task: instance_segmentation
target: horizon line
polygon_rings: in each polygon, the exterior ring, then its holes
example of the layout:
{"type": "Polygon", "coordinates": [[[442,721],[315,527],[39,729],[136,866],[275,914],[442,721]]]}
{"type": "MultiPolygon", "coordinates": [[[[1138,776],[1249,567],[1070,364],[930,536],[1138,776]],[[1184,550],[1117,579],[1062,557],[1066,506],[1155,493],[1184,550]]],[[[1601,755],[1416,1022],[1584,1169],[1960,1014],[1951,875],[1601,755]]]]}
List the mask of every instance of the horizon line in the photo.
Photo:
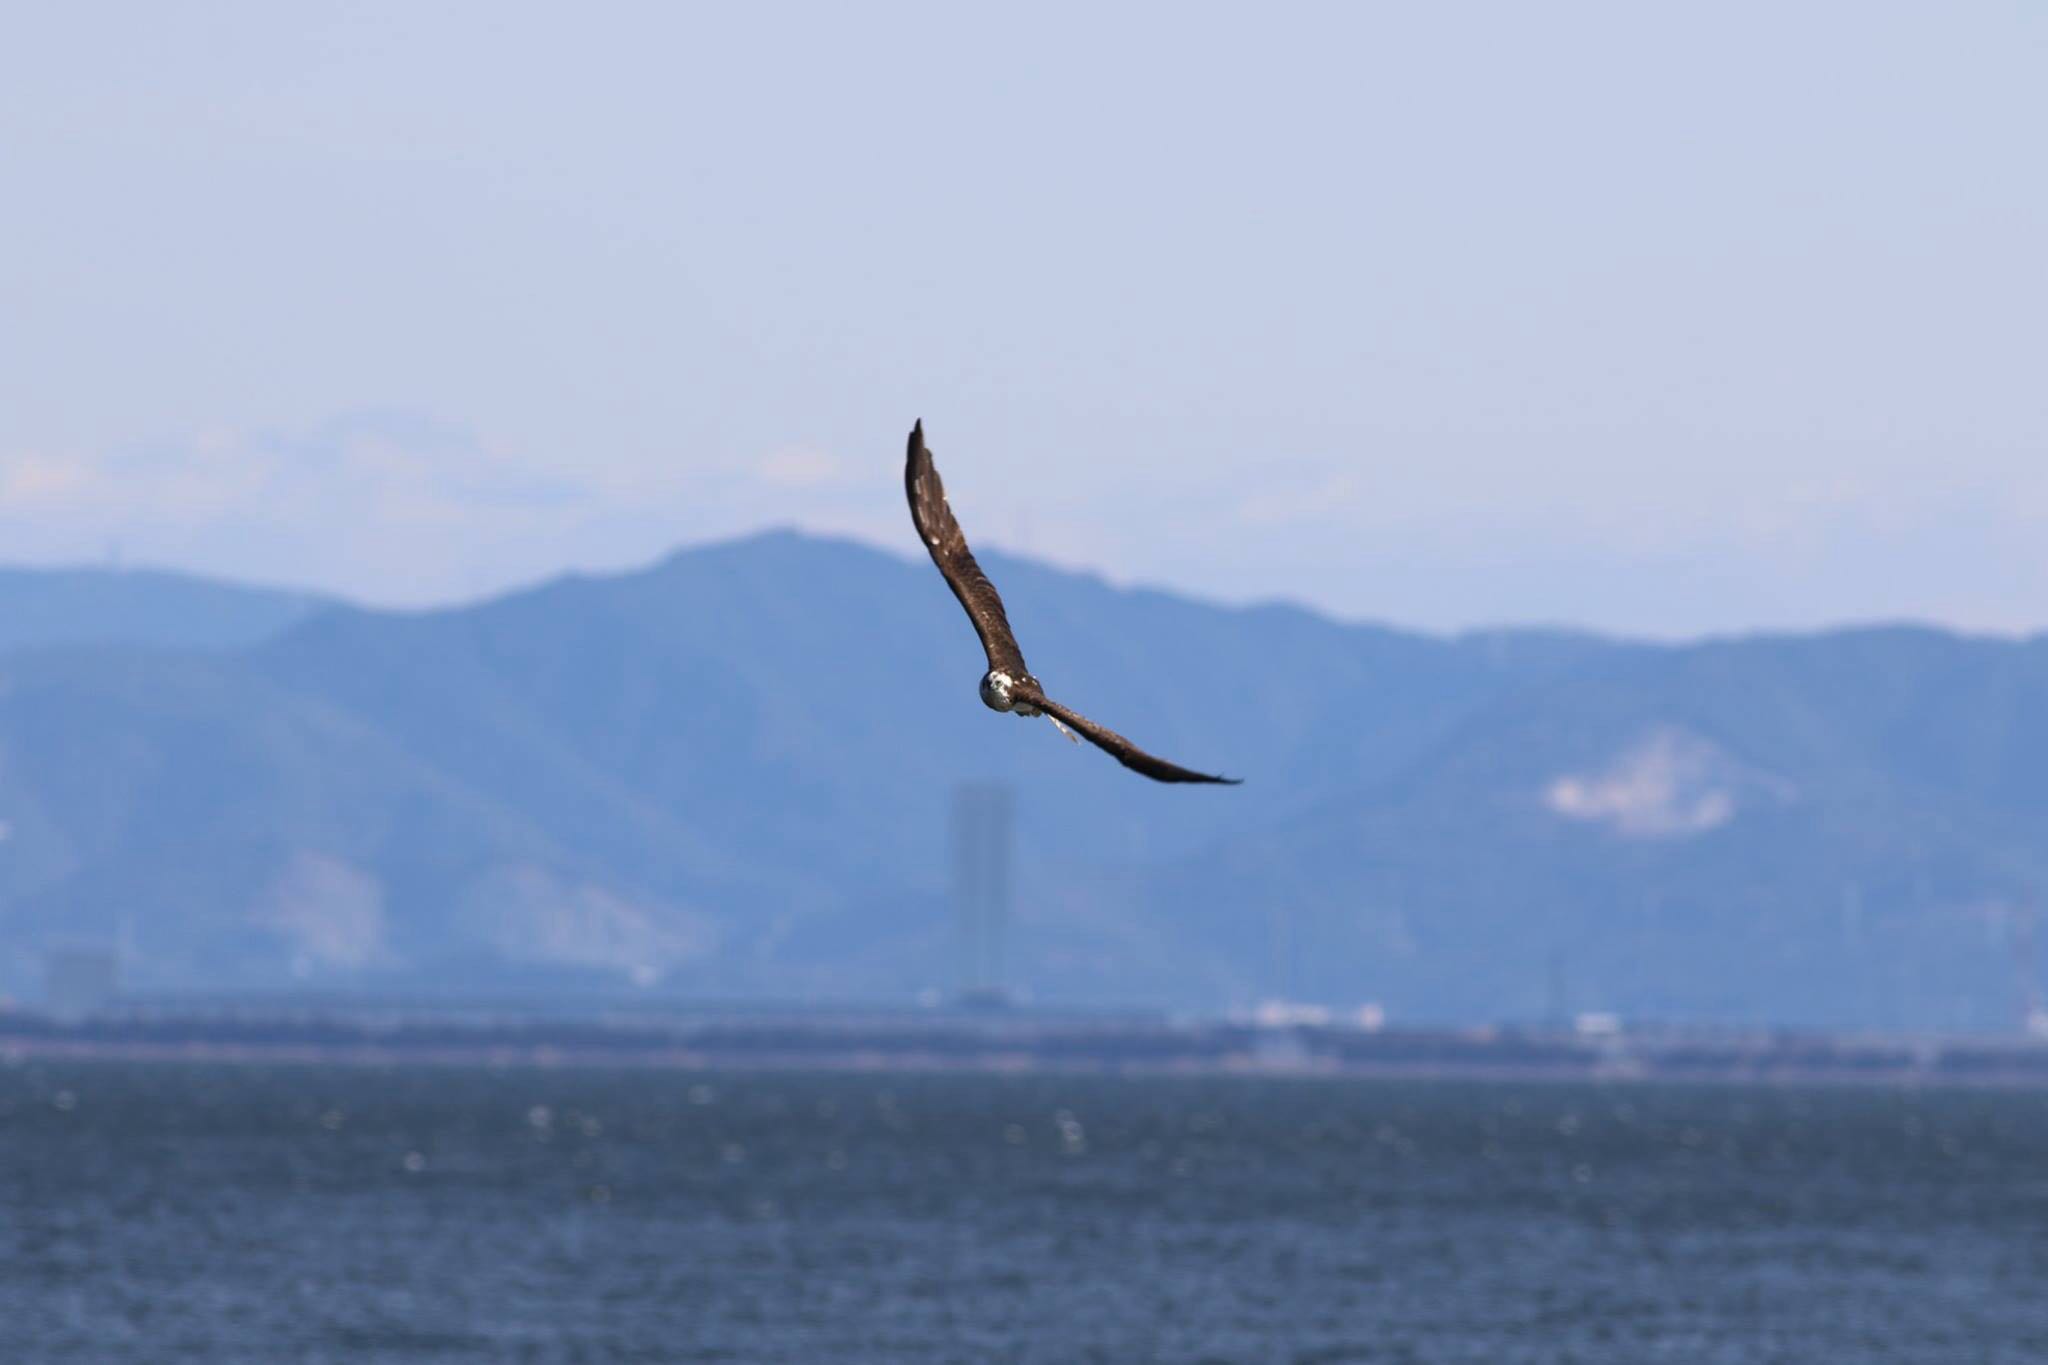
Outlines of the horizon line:
{"type": "MultiPolygon", "coordinates": [[[[1552,618],[1444,628],[1370,617],[1349,617],[1298,598],[1274,595],[1235,603],[1175,585],[1140,579],[1122,579],[1099,567],[1064,563],[1045,555],[1008,548],[997,539],[980,553],[1074,579],[1089,580],[1119,594],[1161,596],[1219,611],[1238,613],[1277,611],[1299,613],[1336,628],[1374,630],[1450,642],[1481,640],[1494,636],[1574,637],[1620,645],[1676,649],[1755,640],[1806,638],[1890,631],[1917,631],[1959,639],[2023,645],[2048,636],[2048,629],[2003,630],[1908,616],[1835,620],[1802,627],[1742,627],[1665,635],[1622,632],[1552,618]]],[[[621,580],[650,574],[691,555],[777,538],[835,544],[901,561],[907,567],[917,567],[923,556],[843,530],[809,527],[793,522],[770,522],[748,530],[683,541],[649,559],[623,566],[583,567],[572,564],[541,575],[424,604],[382,602],[323,586],[239,577],[176,564],[131,560],[41,562],[0,560],[0,574],[151,576],[222,588],[307,600],[316,609],[342,609],[393,616],[422,616],[465,611],[574,580],[621,580]]]]}

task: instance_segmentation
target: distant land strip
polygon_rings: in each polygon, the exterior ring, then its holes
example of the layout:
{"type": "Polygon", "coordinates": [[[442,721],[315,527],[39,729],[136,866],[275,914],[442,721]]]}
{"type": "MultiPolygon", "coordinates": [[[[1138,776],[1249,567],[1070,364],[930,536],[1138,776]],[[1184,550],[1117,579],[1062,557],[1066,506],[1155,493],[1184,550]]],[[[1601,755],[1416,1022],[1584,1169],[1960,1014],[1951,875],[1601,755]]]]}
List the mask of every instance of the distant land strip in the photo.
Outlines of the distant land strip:
{"type": "Polygon", "coordinates": [[[619,1067],[719,1070],[1070,1072],[1470,1079],[1477,1081],[1630,1081],[1815,1084],[1840,1083],[2048,1086],[2048,1042],[2028,1039],[1836,1037],[1802,1034],[1665,1031],[1587,1037],[1567,1030],[1508,1028],[1370,1030],[1319,1026],[1262,1027],[1235,1021],[1164,1022],[939,1014],[929,1018],[811,1021],[787,1018],[614,1022],[569,1020],[470,1022],[193,1016],[70,1020],[18,1010],[0,1014],[0,1064],[62,1059],[173,1063],[619,1067]]]}

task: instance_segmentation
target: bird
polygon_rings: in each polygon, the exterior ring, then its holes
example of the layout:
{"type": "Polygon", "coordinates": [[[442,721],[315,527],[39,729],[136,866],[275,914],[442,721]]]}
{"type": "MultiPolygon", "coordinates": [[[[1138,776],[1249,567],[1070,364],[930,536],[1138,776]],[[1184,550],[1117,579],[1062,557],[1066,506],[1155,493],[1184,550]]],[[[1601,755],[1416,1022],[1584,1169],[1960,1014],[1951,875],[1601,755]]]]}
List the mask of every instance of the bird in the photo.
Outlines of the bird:
{"type": "Polygon", "coordinates": [[[1236,785],[1242,780],[1195,772],[1149,754],[1118,733],[1047,697],[1039,680],[1030,673],[1008,621],[1000,595],[977,562],[948,503],[919,419],[909,434],[905,470],[905,487],[912,520],[931,558],[971,620],[987,656],[988,667],[979,684],[980,700],[992,710],[1024,717],[1046,716],[1067,739],[1076,741],[1076,733],[1115,758],[1124,767],[1160,782],[1236,785]]]}

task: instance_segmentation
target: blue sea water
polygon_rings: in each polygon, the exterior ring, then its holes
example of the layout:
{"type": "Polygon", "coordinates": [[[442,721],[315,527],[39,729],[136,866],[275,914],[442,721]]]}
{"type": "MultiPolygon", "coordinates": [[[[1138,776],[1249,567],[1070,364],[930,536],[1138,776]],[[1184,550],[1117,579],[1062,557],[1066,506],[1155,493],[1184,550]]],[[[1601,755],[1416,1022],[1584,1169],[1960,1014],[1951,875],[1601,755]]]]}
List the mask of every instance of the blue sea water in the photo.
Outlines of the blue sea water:
{"type": "Polygon", "coordinates": [[[2031,1362],[2048,1360],[2048,1096],[2032,1092],[1473,1084],[1271,1079],[152,1065],[31,1061],[0,1068],[0,1358],[12,1362],[522,1361],[1172,1362],[2031,1362]]]}

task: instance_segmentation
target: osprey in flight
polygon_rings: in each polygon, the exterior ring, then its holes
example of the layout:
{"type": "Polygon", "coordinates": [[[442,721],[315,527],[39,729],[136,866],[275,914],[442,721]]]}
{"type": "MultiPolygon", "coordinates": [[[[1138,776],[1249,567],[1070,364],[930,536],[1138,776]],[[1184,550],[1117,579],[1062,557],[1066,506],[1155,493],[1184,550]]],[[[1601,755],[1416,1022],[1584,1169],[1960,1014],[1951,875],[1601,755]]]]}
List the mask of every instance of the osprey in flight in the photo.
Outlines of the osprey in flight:
{"type": "Polygon", "coordinates": [[[977,563],[949,507],[942,484],[924,440],[920,420],[909,436],[904,479],[912,519],[931,557],[973,623],[987,656],[988,670],[980,681],[980,698],[990,709],[1026,717],[1045,715],[1071,740],[1075,731],[1131,769],[1158,781],[1235,784],[1238,780],[1189,771],[1145,752],[1121,735],[1048,698],[1028,668],[1009,625],[998,593],[977,563]]]}

